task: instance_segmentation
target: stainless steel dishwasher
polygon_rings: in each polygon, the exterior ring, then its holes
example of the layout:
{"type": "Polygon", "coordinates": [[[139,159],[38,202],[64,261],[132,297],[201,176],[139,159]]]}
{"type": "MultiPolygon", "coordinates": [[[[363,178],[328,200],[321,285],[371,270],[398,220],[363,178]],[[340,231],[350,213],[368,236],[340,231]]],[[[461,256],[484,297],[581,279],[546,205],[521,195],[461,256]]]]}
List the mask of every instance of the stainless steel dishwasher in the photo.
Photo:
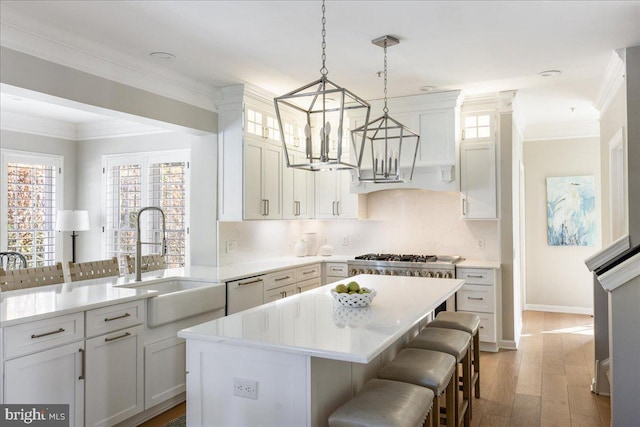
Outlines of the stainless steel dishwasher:
{"type": "Polygon", "coordinates": [[[227,282],[226,283],[227,296],[226,307],[226,314],[229,315],[263,304],[264,282],[264,275],[260,275],[227,282]]]}

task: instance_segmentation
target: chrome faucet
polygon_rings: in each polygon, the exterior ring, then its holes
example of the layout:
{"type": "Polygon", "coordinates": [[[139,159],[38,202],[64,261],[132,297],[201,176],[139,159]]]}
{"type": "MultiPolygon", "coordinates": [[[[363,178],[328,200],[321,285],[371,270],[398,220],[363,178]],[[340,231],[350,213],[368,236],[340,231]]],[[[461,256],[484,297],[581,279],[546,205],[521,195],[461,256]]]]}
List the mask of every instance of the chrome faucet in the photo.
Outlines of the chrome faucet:
{"type": "Polygon", "coordinates": [[[135,281],[142,281],[141,274],[141,250],[143,244],[158,245],[161,243],[153,242],[142,242],[141,239],[140,218],[143,212],[149,210],[155,210],[161,213],[162,219],[162,230],[163,236],[161,246],[162,244],[162,255],[165,256],[167,252],[166,237],[165,214],[161,208],[152,206],[148,206],[143,208],[138,212],[136,222],[137,220],[137,229],[136,252],[135,266],[136,276],[135,281]]]}

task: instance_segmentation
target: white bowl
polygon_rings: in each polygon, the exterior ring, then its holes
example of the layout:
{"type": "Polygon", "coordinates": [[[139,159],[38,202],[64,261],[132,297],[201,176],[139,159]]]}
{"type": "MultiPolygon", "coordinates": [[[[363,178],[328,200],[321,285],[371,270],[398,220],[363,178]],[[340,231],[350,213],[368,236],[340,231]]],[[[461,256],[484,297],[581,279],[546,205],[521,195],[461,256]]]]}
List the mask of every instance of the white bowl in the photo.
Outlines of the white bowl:
{"type": "Polygon", "coordinates": [[[362,288],[370,291],[362,294],[356,293],[352,294],[346,293],[337,293],[334,289],[330,290],[333,297],[340,305],[347,307],[367,307],[371,302],[376,295],[375,289],[362,288]]]}

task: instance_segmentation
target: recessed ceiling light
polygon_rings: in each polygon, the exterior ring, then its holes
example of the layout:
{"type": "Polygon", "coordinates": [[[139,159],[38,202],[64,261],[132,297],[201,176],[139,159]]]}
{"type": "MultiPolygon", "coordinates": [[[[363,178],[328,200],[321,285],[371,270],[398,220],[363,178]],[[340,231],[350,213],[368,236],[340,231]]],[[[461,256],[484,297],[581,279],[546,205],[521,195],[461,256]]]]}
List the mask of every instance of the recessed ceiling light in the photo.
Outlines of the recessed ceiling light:
{"type": "Polygon", "coordinates": [[[158,51],[156,52],[151,52],[150,55],[152,58],[165,61],[171,61],[175,59],[175,55],[172,54],[167,52],[162,52],[158,51]]]}
{"type": "Polygon", "coordinates": [[[436,89],[438,89],[435,86],[429,85],[428,86],[424,86],[420,88],[421,91],[426,92],[432,92],[436,89]]]}
{"type": "Polygon", "coordinates": [[[555,76],[561,74],[561,71],[559,70],[548,70],[540,72],[537,74],[543,77],[548,77],[555,76]]]}

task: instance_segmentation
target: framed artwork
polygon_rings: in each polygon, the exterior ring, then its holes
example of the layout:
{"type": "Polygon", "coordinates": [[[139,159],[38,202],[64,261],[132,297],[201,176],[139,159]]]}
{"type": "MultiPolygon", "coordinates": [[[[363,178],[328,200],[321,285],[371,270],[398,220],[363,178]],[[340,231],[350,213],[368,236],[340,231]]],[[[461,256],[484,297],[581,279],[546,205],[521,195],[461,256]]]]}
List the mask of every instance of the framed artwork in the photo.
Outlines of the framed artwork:
{"type": "Polygon", "coordinates": [[[547,196],[547,223],[548,245],[553,246],[595,246],[596,240],[595,180],[593,175],[587,176],[551,177],[546,178],[547,196]]]}

